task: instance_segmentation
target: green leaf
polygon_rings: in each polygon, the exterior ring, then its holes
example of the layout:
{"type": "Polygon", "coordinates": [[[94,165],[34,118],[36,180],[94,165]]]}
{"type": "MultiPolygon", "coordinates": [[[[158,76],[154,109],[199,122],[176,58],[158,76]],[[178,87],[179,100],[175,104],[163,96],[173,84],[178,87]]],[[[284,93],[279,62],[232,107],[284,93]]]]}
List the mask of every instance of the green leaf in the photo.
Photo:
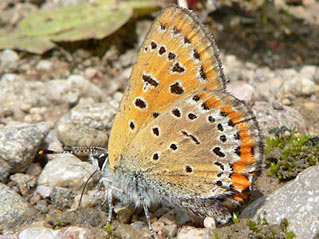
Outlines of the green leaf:
{"type": "Polygon", "coordinates": [[[70,6],[60,7],[53,10],[47,11],[42,10],[31,13],[19,23],[16,29],[10,34],[0,37],[0,49],[11,48],[28,51],[34,53],[43,53],[55,46],[54,42],[61,41],[71,41],[91,39],[101,39],[112,34],[127,22],[133,15],[134,9],[145,9],[154,10],[158,3],[154,0],[134,1],[124,2],[113,0],[98,0],[89,3],[85,3],[74,6],[70,6]]]}
{"type": "Polygon", "coordinates": [[[31,37],[14,33],[3,37],[0,37],[0,49],[5,49],[9,48],[11,49],[26,50],[33,53],[40,54],[53,48],[55,45],[54,43],[50,41],[49,37],[31,37]]]}

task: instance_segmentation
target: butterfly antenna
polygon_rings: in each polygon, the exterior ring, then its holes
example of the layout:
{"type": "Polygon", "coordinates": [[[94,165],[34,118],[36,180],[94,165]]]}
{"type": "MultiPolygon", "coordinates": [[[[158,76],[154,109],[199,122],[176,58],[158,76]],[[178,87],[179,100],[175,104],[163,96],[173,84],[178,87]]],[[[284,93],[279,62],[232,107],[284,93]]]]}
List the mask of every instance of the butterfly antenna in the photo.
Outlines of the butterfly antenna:
{"type": "Polygon", "coordinates": [[[88,183],[95,174],[96,172],[97,174],[98,170],[95,170],[89,177],[86,181],[81,193],[80,200],[79,199],[78,209],[81,205],[82,199],[86,188],[87,188],[88,183]]]}
{"type": "Polygon", "coordinates": [[[45,149],[40,150],[39,153],[40,155],[49,154],[75,154],[86,153],[90,153],[94,154],[96,151],[100,151],[107,152],[107,151],[105,148],[97,146],[89,146],[85,147],[77,146],[64,146],[64,150],[62,151],[57,151],[45,149]]]}

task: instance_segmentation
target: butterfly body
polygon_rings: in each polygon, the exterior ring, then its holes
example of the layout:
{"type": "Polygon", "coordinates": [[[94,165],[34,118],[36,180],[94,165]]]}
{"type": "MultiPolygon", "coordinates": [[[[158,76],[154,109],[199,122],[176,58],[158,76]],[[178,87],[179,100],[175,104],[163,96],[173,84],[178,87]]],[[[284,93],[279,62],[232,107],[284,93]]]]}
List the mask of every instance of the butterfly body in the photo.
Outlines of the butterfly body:
{"type": "Polygon", "coordinates": [[[218,55],[218,50],[213,39],[190,11],[174,6],[170,6],[163,10],[154,22],[142,46],[131,75],[112,128],[108,147],[109,155],[108,165],[104,169],[103,184],[111,190],[112,194],[125,203],[132,203],[137,206],[142,205],[146,211],[151,204],[165,200],[177,206],[184,208],[197,215],[214,217],[220,223],[227,223],[231,217],[225,201],[229,201],[236,204],[246,198],[246,191],[250,188],[254,174],[262,158],[263,150],[260,130],[253,114],[244,103],[227,92],[225,86],[226,82],[218,55]]]}

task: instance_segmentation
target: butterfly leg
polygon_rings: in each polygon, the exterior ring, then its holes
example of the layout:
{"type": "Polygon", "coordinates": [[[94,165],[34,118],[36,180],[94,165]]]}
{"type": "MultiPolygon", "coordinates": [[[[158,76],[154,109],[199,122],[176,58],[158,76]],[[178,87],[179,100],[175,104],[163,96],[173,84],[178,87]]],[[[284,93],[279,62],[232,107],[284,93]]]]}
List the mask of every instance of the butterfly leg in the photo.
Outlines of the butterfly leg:
{"type": "Polygon", "coordinates": [[[140,196],[140,200],[142,203],[146,219],[149,230],[153,238],[157,238],[155,234],[151,225],[151,223],[149,211],[147,206],[144,202],[144,197],[142,196],[140,196]]]}
{"type": "Polygon", "coordinates": [[[113,199],[112,194],[112,189],[110,186],[107,190],[107,194],[108,208],[108,215],[107,222],[108,224],[111,223],[112,219],[113,208],[113,204],[112,199],[113,199]]]}

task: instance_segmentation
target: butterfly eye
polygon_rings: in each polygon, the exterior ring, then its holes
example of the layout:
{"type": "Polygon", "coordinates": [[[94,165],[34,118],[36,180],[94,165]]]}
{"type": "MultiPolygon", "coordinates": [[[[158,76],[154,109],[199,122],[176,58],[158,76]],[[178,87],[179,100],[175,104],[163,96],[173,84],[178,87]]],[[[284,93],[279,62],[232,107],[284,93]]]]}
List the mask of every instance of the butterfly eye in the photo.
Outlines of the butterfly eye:
{"type": "Polygon", "coordinates": [[[99,155],[98,158],[98,165],[100,170],[103,170],[105,166],[106,161],[107,163],[108,158],[108,154],[104,153],[103,153],[99,155]]]}

